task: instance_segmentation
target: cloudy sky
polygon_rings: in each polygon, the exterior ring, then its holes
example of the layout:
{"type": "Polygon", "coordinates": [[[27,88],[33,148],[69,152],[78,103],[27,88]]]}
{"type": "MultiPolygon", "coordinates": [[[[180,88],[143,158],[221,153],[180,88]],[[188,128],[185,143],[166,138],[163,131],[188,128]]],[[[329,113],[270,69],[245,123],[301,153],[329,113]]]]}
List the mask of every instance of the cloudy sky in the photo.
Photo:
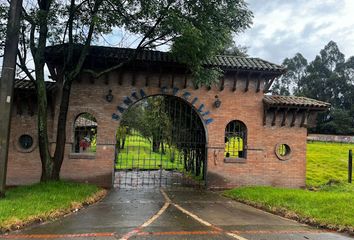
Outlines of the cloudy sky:
{"type": "Polygon", "coordinates": [[[251,28],[247,30],[236,38],[237,44],[249,47],[248,52],[251,57],[260,57],[276,63],[281,63],[284,58],[293,56],[298,52],[302,53],[308,60],[312,60],[327,43],[331,40],[336,41],[340,49],[347,57],[354,55],[354,0],[246,0],[254,14],[253,24],[251,28]]]}
{"type": "MultiPolygon", "coordinates": [[[[253,57],[259,57],[275,63],[281,64],[285,57],[292,57],[298,52],[302,53],[309,61],[313,60],[322,48],[331,40],[335,41],[346,57],[354,56],[354,0],[246,0],[254,14],[253,24],[251,28],[242,33],[235,39],[237,44],[248,47],[248,54],[253,57]]],[[[94,44],[111,46],[112,43],[117,43],[117,38],[121,38],[125,34],[121,30],[117,30],[103,39],[94,44]]],[[[0,57],[0,65],[3,61],[0,57]]],[[[113,46],[120,46],[120,43],[113,46]]]]}

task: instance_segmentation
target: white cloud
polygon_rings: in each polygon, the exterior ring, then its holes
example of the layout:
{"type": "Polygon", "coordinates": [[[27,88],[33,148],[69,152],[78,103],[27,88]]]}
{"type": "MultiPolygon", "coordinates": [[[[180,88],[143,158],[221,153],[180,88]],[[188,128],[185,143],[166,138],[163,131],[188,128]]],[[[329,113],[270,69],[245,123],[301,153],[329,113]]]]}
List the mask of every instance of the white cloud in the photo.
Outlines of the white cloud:
{"type": "Polygon", "coordinates": [[[239,44],[249,46],[249,55],[261,57],[280,64],[284,58],[294,56],[297,52],[301,52],[308,60],[313,60],[316,54],[331,40],[336,41],[343,53],[348,57],[354,55],[354,0],[294,0],[290,1],[278,0],[269,0],[265,1],[253,0],[249,0],[249,7],[254,13],[254,23],[252,28],[241,34],[236,40],[239,44]]]}

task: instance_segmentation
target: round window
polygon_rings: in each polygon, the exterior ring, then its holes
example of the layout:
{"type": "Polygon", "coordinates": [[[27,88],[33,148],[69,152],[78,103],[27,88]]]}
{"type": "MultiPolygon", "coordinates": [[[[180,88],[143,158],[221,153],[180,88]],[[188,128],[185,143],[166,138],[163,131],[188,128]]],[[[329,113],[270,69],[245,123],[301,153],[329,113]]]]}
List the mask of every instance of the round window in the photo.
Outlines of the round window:
{"type": "Polygon", "coordinates": [[[291,155],[291,149],[289,145],[285,144],[281,143],[283,144],[277,144],[275,149],[275,153],[277,157],[281,160],[286,160],[290,159],[291,155]]]}
{"type": "Polygon", "coordinates": [[[33,145],[33,138],[29,135],[21,135],[19,138],[19,144],[21,148],[26,150],[30,149],[33,145]]]}

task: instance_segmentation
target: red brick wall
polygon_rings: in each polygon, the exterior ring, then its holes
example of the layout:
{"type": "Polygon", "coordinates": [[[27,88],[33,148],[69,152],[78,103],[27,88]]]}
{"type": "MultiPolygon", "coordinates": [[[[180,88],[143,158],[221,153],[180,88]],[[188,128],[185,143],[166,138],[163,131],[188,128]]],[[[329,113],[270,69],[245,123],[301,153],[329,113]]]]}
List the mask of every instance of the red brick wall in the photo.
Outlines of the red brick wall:
{"type": "MultiPolygon", "coordinates": [[[[256,92],[256,81],[251,79],[248,91],[245,93],[245,79],[239,79],[237,83],[237,91],[232,91],[233,83],[232,79],[226,78],[224,91],[219,91],[219,87],[215,86],[209,90],[206,88],[194,89],[189,79],[187,88],[183,90],[184,76],[177,74],[174,78],[174,87],[181,89],[176,95],[181,97],[183,93],[187,91],[191,93],[190,102],[195,97],[200,98],[195,105],[197,109],[202,102],[205,106],[205,110],[209,110],[214,121],[206,126],[208,145],[208,186],[221,188],[244,185],[270,185],[292,187],[300,187],[305,185],[305,179],[306,129],[297,126],[290,128],[288,124],[282,128],[279,123],[274,126],[263,126],[263,91],[256,92]],[[247,160],[242,163],[224,163],[224,133],[226,125],[233,120],[240,120],[246,124],[248,132],[247,160]],[[276,143],[286,143],[292,148],[292,158],[286,161],[279,160],[274,152],[276,143]],[[222,103],[220,108],[216,109],[213,105],[217,94],[222,103]]],[[[119,122],[112,119],[112,113],[117,113],[116,107],[123,104],[123,98],[130,95],[135,90],[143,89],[148,96],[161,93],[158,83],[158,75],[151,75],[149,79],[149,87],[145,86],[145,73],[136,73],[136,86],[131,86],[132,73],[123,74],[123,85],[118,85],[118,73],[112,73],[108,76],[109,81],[107,85],[103,78],[91,83],[88,78],[83,76],[80,81],[73,84],[67,124],[67,140],[65,157],[61,173],[61,178],[87,182],[91,182],[110,187],[112,183],[115,132],[119,122]],[[73,124],[77,115],[84,112],[88,112],[94,115],[98,123],[97,148],[95,159],[71,158],[73,138],[73,124]],[[104,99],[109,89],[112,89],[113,100],[110,104],[104,99]]],[[[21,153],[13,145],[10,150],[10,156],[8,168],[8,184],[25,184],[39,181],[41,167],[38,152],[38,146],[32,153],[21,153]]],[[[35,139],[36,133],[35,117],[23,117],[13,114],[11,141],[17,141],[18,135],[30,130],[35,139]]],[[[166,86],[171,95],[172,75],[162,75],[162,86],[166,86]]],[[[53,138],[56,130],[56,122],[51,125],[53,138]]],[[[57,119],[58,106],[56,106],[56,115],[53,119],[57,119]]]]}

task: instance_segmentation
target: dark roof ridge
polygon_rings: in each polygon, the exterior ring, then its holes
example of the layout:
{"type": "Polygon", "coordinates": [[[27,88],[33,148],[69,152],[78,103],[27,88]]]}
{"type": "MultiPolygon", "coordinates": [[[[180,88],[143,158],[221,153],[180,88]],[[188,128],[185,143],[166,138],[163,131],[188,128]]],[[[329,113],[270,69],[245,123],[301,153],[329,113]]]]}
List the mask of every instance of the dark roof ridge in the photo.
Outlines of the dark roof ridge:
{"type": "MultiPolygon", "coordinates": [[[[228,54],[215,54],[214,58],[215,57],[217,56],[226,57],[240,58],[249,59],[254,59],[261,60],[268,63],[277,65],[281,66],[278,64],[276,64],[263,59],[258,57],[252,57],[236,55],[228,54]]],[[[96,48],[103,48],[112,49],[131,50],[135,50],[135,48],[125,47],[104,46],[97,45],[92,45],[89,47],[96,48]]],[[[146,49],[144,48],[141,50],[146,51],[159,53],[168,54],[172,54],[172,52],[168,51],[155,50],[151,49],[146,49]]],[[[52,48],[61,46],[68,45],[68,43],[64,43],[62,44],[58,44],[45,47],[47,48],[52,48]]],[[[79,43],[73,45],[77,46],[84,46],[83,44],[79,43]]]]}
{"type": "MultiPolygon", "coordinates": [[[[204,66],[212,66],[219,67],[224,70],[229,71],[237,70],[252,71],[257,71],[269,73],[278,76],[284,73],[286,69],[282,66],[270,62],[262,59],[258,57],[246,57],[242,56],[218,54],[204,61],[204,66]]],[[[105,57],[115,59],[123,59],[129,57],[129,51],[133,51],[135,48],[125,48],[106,46],[90,45],[91,52],[88,53],[92,57],[99,57],[103,58],[105,57]]],[[[142,49],[137,58],[138,61],[155,62],[162,62],[179,64],[178,60],[168,51],[153,50],[147,49],[142,49]]],[[[60,45],[47,46],[47,58],[51,59],[53,55],[57,55],[62,53],[64,47],[69,44],[60,44],[60,45]]],[[[75,44],[76,47],[82,47],[82,44],[75,44]]]]}
{"type": "Polygon", "coordinates": [[[251,57],[251,58],[263,61],[268,63],[271,64],[277,65],[284,68],[285,70],[286,67],[281,64],[279,64],[273,63],[267,60],[265,60],[259,57],[251,57]]]}
{"type": "MultiPolygon", "coordinates": [[[[226,54],[216,54],[215,57],[217,56],[226,57],[240,58],[247,59],[255,59],[265,61],[267,60],[264,60],[258,57],[254,57],[242,56],[238,55],[226,54]]],[[[274,64],[273,62],[272,64],[274,64]]]]}

